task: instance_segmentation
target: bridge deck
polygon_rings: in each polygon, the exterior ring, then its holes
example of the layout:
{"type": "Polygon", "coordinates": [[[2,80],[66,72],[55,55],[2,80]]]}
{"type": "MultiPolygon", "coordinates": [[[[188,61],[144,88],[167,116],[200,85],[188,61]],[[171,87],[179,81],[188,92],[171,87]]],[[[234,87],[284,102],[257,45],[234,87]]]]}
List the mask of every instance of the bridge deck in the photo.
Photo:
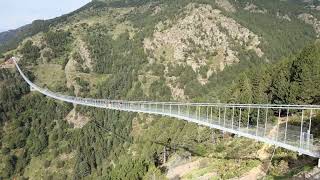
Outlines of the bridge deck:
{"type": "Polygon", "coordinates": [[[233,104],[199,103],[164,102],[130,101],[122,101],[102,99],[96,99],[67,96],[47,90],[36,85],[29,80],[22,71],[16,62],[16,58],[12,58],[13,61],[24,80],[29,84],[32,89],[52,98],[66,102],[82,105],[117,110],[131,112],[146,113],[156,115],[162,115],[176,118],[199,124],[208,127],[235,134],[269,144],[274,145],[314,157],[320,157],[320,147],[317,140],[313,138],[312,134],[311,123],[312,117],[315,112],[320,109],[320,106],[304,105],[286,105],[254,104],[233,104]],[[289,113],[290,110],[296,112],[297,115],[300,110],[301,116],[300,125],[288,123],[289,113]],[[272,113],[270,118],[270,112],[279,112],[279,116],[275,116],[272,113]],[[287,116],[283,118],[282,116],[283,112],[287,112],[287,116]],[[309,116],[304,115],[308,112],[309,116]]]}

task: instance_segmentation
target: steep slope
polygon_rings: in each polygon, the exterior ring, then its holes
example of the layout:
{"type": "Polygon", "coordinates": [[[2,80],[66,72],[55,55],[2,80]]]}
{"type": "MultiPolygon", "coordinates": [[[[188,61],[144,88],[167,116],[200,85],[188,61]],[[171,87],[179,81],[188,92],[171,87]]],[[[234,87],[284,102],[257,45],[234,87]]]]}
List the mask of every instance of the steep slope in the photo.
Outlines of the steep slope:
{"type": "Polygon", "coordinates": [[[45,21],[37,20],[39,21],[34,21],[32,24],[23,26],[23,27],[13,30],[11,30],[3,32],[0,33],[0,52],[1,54],[11,49],[13,49],[17,47],[19,42],[23,40],[24,38],[32,36],[42,31],[44,31],[48,30],[49,23],[45,21]]]}
{"type": "MultiPolygon", "coordinates": [[[[299,1],[245,1],[167,0],[156,1],[152,0],[111,1],[95,1],[68,15],[47,22],[47,29],[13,39],[18,47],[4,45],[13,51],[6,51],[4,55],[12,54],[21,57],[21,66],[35,82],[54,91],[84,97],[135,100],[166,101],[170,100],[191,101],[237,101],[241,102],[254,99],[254,103],[266,102],[287,103],[293,99],[281,99],[282,95],[275,91],[269,92],[270,75],[274,70],[272,66],[266,75],[259,76],[259,71],[264,72],[263,64],[283,63],[280,57],[296,54],[305,46],[315,40],[317,35],[312,23],[301,18],[301,14],[308,13],[318,19],[317,8],[313,8],[310,4],[299,1]],[[255,72],[239,76],[242,72],[257,68],[255,72]],[[240,91],[249,96],[239,96],[240,91]]],[[[163,117],[90,108],[57,102],[30,91],[13,70],[0,69],[0,99],[1,129],[0,178],[26,177],[32,179],[120,179],[141,179],[162,178],[176,168],[184,167],[183,163],[195,160],[196,167],[189,173],[180,173],[181,177],[186,178],[210,177],[227,178],[241,177],[252,168],[262,164],[256,153],[261,148],[260,144],[241,138],[234,137],[197,125],[163,117]]],[[[296,167],[296,162],[304,158],[279,149],[279,158],[273,162],[271,175],[280,176],[292,173],[286,170],[277,171],[278,167],[296,167]]],[[[297,102],[316,103],[316,91],[308,99],[296,98],[297,102]]],[[[303,165],[311,166],[313,159],[305,158],[303,165]]],[[[297,93],[309,94],[296,86],[297,93]]],[[[311,89],[318,88],[307,84],[311,89]]]]}

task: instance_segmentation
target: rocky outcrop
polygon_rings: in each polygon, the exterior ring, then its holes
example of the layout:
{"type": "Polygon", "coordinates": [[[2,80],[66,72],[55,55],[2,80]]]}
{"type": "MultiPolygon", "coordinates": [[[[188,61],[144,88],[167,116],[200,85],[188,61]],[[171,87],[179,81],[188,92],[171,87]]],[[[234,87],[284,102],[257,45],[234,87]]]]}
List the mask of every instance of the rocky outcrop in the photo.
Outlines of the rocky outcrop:
{"type": "Polygon", "coordinates": [[[174,86],[170,83],[168,83],[168,87],[170,88],[173,99],[185,100],[186,98],[185,94],[184,89],[179,88],[178,86],[174,86]]]}
{"type": "Polygon", "coordinates": [[[93,68],[92,64],[92,60],[90,56],[90,53],[84,41],[80,39],[78,39],[77,43],[78,47],[78,51],[81,57],[84,61],[84,66],[89,68],[90,70],[91,72],[93,68]]]}
{"type": "Polygon", "coordinates": [[[268,11],[265,9],[261,9],[254,4],[252,3],[247,3],[245,7],[244,6],[244,10],[248,11],[252,13],[257,13],[266,14],[268,11]]]}
{"type": "Polygon", "coordinates": [[[276,15],[278,19],[286,20],[287,21],[291,21],[291,17],[290,19],[289,15],[285,14],[283,15],[279,12],[278,11],[276,15]]]}
{"type": "Polygon", "coordinates": [[[198,68],[202,65],[209,65],[211,68],[216,69],[223,70],[226,65],[228,65],[239,62],[238,53],[233,47],[242,47],[248,50],[253,50],[260,58],[264,54],[259,47],[260,42],[260,38],[255,34],[232,19],[222,14],[221,10],[214,9],[209,5],[201,5],[189,4],[184,10],[183,15],[180,15],[180,19],[175,21],[169,20],[162,22],[158,24],[152,38],[148,38],[144,40],[144,46],[145,50],[149,55],[150,62],[160,62],[164,60],[176,64],[187,63],[185,64],[192,66],[195,71],[198,68]]]}
{"type": "Polygon", "coordinates": [[[226,11],[229,12],[236,12],[236,8],[227,0],[215,0],[215,3],[220,7],[226,11]]]}
{"type": "Polygon", "coordinates": [[[74,126],[74,128],[81,128],[89,122],[90,120],[89,118],[83,115],[78,112],[76,112],[75,108],[67,115],[66,119],[69,124],[73,124],[74,126]]]}
{"type": "Polygon", "coordinates": [[[320,35],[320,22],[317,18],[310,14],[306,13],[303,13],[299,15],[298,18],[299,19],[303,21],[308,24],[312,25],[314,29],[317,34],[318,39],[320,35]]]}

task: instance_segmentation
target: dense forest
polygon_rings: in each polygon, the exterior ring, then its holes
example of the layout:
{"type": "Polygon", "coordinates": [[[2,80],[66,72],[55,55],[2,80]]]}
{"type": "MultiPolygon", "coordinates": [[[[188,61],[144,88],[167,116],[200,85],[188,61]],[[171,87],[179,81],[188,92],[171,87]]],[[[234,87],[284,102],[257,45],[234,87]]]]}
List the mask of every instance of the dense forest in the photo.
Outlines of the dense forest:
{"type": "MultiPolygon", "coordinates": [[[[75,96],[110,99],[164,101],[209,102],[295,104],[320,104],[320,43],[315,40],[317,35],[313,28],[293,16],[308,11],[303,8],[306,4],[296,1],[256,1],[260,8],[265,8],[270,13],[253,15],[244,9],[249,1],[230,1],[237,11],[233,13],[226,11],[215,2],[206,0],[164,0],[154,1],[148,0],[116,1],[93,1],[79,10],[52,20],[35,22],[17,33],[15,37],[8,40],[0,45],[0,53],[7,58],[13,55],[21,57],[20,65],[32,81],[39,82],[61,93],[75,96]],[[196,68],[185,59],[179,63],[172,61],[172,49],[163,46],[156,52],[146,48],[146,39],[154,37],[159,26],[164,23],[166,28],[170,28],[187,14],[186,9],[190,3],[197,3],[194,7],[197,11],[206,5],[220,10],[224,18],[232,18],[239,24],[249,29],[260,37],[261,43],[258,47],[264,51],[264,56],[260,56],[233,40],[229,45],[239,59],[238,63],[226,64],[224,69],[214,70],[210,63],[202,63],[196,68]],[[282,13],[288,13],[293,20],[287,22],[275,16],[278,7],[282,13]],[[173,89],[183,90],[183,96],[177,97],[173,89]],[[44,73],[39,73],[40,68],[44,68],[44,73]],[[157,7],[162,10],[155,14],[157,7]],[[56,82],[49,84],[51,80],[56,82]]],[[[168,160],[178,157],[184,160],[201,157],[201,173],[215,171],[217,177],[222,179],[237,178],[257,166],[264,163],[258,158],[257,153],[262,144],[243,138],[221,133],[222,132],[171,118],[76,106],[51,99],[36,92],[31,92],[28,86],[14,69],[0,69],[0,179],[166,179],[165,174],[169,171],[168,160]],[[86,124],[79,128],[76,123],[69,121],[71,112],[88,119],[86,124]]],[[[315,164],[315,159],[304,156],[278,148],[272,161],[267,175],[270,179],[289,178],[304,170],[310,170],[315,164]]],[[[203,52],[198,44],[190,42],[192,49],[185,51],[198,57],[207,56],[217,56],[218,52],[203,52]]],[[[320,115],[314,116],[315,127],[320,123],[320,115]]],[[[222,32],[229,31],[221,27],[222,32]]]]}
{"type": "MultiPolygon", "coordinates": [[[[193,129],[197,129],[196,125],[167,119],[162,117],[154,117],[160,121],[154,121],[150,128],[146,127],[145,137],[134,139],[130,134],[132,127],[131,121],[137,114],[95,109],[79,106],[78,111],[88,114],[94,120],[83,129],[74,129],[64,119],[72,105],[54,101],[36,93],[29,94],[28,86],[22,80],[17,73],[2,69],[0,77],[3,83],[1,90],[1,109],[2,125],[9,123],[1,132],[2,155],[4,170],[1,176],[6,177],[23,173],[25,167],[31,160],[32,156],[45,156],[44,167],[73,168],[73,174],[61,173],[48,175],[44,178],[51,178],[55,177],[68,178],[74,177],[78,179],[94,173],[94,177],[103,177],[103,179],[112,179],[116,177],[125,177],[133,179],[147,178],[151,172],[161,176],[161,171],[156,168],[161,162],[163,147],[167,148],[168,154],[179,151],[181,153],[189,152],[193,155],[205,155],[211,152],[221,152],[222,148],[230,151],[226,156],[238,157],[242,156],[233,146],[229,147],[222,142],[212,145],[210,136],[213,130],[202,129],[195,135],[193,129]],[[56,160],[61,154],[73,152],[76,151],[73,167],[63,161],[56,160]],[[125,153],[132,143],[140,155],[132,159],[130,154],[125,153]],[[105,164],[106,160],[119,162],[117,168],[105,164]],[[168,132],[164,133],[159,130],[169,126],[171,128],[165,128],[168,132]]],[[[268,102],[281,103],[319,104],[319,93],[314,86],[318,86],[318,83],[309,83],[319,81],[319,53],[320,45],[316,43],[306,48],[296,57],[281,60],[278,64],[260,67],[259,76],[251,76],[258,70],[251,70],[241,75],[230,87],[226,87],[228,93],[226,97],[220,97],[228,101],[243,103],[264,103],[268,102]],[[264,79],[258,81],[252,77],[264,79]]],[[[106,87],[112,88],[108,83],[99,87],[100,91],[106,87]]],[[[139,121],[143,124],[145,116],[141,116],[139,121]]],[[[132,94],[138,96],[140,91],[135,90],[132,94]]],[[[281,162],[281,157],[275,159],[274,163],[281,162]]],[[[155,88],[154,92],[162,89],[155,88]]],[[[122,92],[126,90],[121,87],[122,92]]],[[[159,97],[163,97],[160,92],[159,97]]],[[[118,83],[123,81],[115,81],[118,83]]]]}
{"type": "Polygon", "coordinates": [[[296,56],[281,59],[278,63],[261,65],[242,73],[239,78],[234,80],[232,84],[225,89],[229,90],[224,92],[222,98],[225,102],[248,103],[253,103],[257,104],[261,103],[284,104],[319,104],[320,91],[318,91],[319,87],[320,74],[319,69],[320,65],[319,58],[320,46],[318,42],[303,49],[301,53],[296,56]]]}

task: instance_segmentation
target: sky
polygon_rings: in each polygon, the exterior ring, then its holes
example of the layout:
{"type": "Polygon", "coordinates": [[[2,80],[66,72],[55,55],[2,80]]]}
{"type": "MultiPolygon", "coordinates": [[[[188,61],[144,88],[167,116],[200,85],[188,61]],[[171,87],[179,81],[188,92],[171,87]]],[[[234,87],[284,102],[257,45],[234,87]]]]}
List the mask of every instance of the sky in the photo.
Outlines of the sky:
{"type": "Polygon", "coordinates": [[[77,9],[91,1],[92,0],[0,0],[0,32],[12,29],[15,29],[24,25],[29,24],[34,20],[41,19],[49,19],[60,16],[67,13],[77,9]]]}

